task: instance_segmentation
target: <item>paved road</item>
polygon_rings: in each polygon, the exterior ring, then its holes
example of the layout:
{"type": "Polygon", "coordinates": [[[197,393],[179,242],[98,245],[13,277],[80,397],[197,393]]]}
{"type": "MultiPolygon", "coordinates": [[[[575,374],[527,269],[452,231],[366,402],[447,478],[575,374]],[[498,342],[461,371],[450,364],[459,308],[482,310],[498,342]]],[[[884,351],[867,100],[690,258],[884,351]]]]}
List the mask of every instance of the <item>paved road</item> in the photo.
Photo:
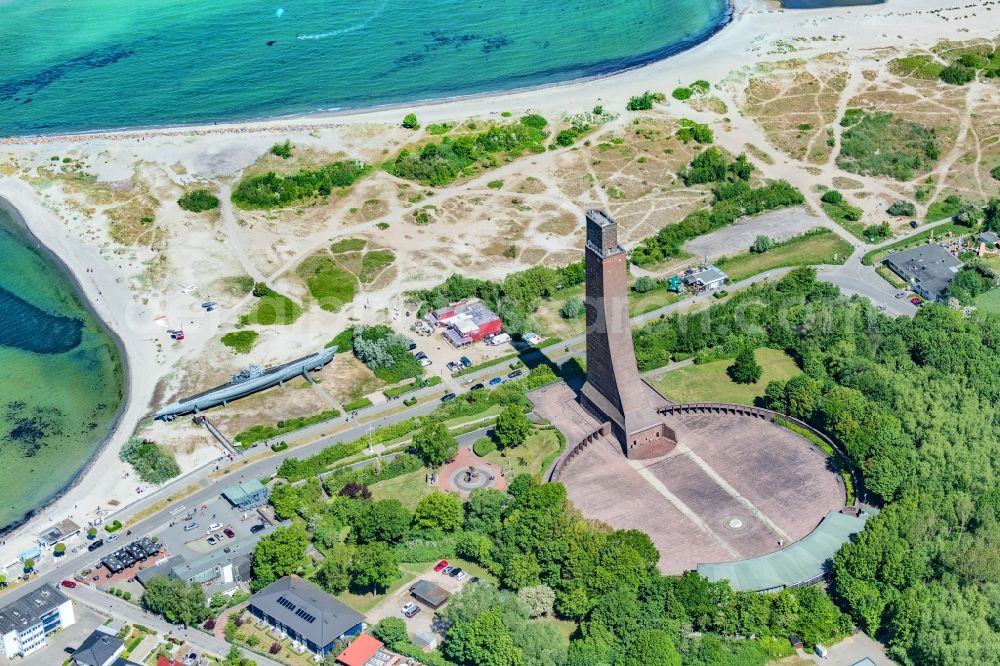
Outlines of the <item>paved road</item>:
{"type": "MultiPolygon", "coordinates": [[[[184,639],[200,651],[223,656],[229,652],[231,645],[197,629],[182,629],[171,625],[158,616],[151,614],[132,604],[92,588],[88,585],[78,585],[75,589],[63,591],[74,601],[85,605],[105,616],[112,617],[135,624],[136,623],[155,629],[165,635],[169,634],[184,639]]],[[[247,652],[248,656],[255,660],[259,666],[282,666],[281,664],[261,655],[247,652]]]]}

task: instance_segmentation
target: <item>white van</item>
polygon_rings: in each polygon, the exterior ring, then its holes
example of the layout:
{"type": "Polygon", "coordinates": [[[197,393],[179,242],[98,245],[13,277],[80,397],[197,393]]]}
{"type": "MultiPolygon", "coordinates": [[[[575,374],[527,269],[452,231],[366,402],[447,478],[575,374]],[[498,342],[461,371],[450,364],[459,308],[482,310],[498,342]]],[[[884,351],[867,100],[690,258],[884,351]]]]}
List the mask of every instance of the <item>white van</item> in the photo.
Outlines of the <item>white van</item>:
{"type": "Polygon", "coordinates": [[[509,334],[505,333],[498,333],[491,337],[487,342],[490,345],[494,346],[504,344],[510,342],[511,338],[509,334]]]}

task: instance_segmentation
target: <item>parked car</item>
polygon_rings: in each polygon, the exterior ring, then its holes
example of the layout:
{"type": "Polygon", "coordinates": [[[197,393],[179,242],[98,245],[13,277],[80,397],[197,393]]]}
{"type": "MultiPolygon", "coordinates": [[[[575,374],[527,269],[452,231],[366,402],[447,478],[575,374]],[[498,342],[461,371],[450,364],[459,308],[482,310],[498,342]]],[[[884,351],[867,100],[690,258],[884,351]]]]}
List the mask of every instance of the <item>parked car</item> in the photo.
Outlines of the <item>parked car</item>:
{"type": "Polygon", "coordinates": [[[207,543],[210,545],[214,545],[217,543],[217,539],[215,536],[211,536],[207,539],[207,543]]]}
{"type": "Polygon", "coordinates": [[[102,539],[98,539],[93,542],[87,547],[88,551],[92,552],[96,550],[104,545],[104,541],[102,539]]]}
{"type": "Polygon", "coordinates": [[[911,228],[915,228],[914,229],[918,227],[918,222],[915,220],[911,220],[909,224],[911,228]]]}
{"type": "Polygon", "coordinates": [[[447,560],[441,560],[435,565],[434,570],[435,572],[439,572],[443,570],[444,568],[448,566],[448,564],[447,560]]]}
{"type": "Polygon", "coordinates": [[[444,395],[443,395],[441,399],[442,402],[447,402],[453,400],[457,397],[455,393],[448,393],[444,395]]]}
{"type": "Polygon", "coordinates": [[[230,528],[224,528],[224,533],[227,537],[231,539],[235,538],[235,532],[230,528]]]}
{"type": "Polygon", "coordinates": [[[429,358],[425,357],[422,358],[418,360],[421,366],[425,367],[429,366],[433,363],[432,362],[429,358]]]}
{"type": "Polygon", "coordinates": [[[900,291],[895,294],[895,298],[900,299],[902,299],[906,297],[906,292],[904,291],[900,291]]]}
{"type": "Polygon", "coordinates": [[[191,531],[197,528],[198,527],[198,523],[196,522],[192,522],[187,524],[183,528],[185,532],[191,531]]]}
{"type": "Polygon", "coordinates": [[[520,370],[515,370],[507,375],[508,379],[513,379],[522,376],[523,372],[520,370]]]}
{"type": "Polygon", "coordinates": [[[452,571],[456,568],[449,565],[449,566],[444,567],[441,571],[442,574],[446,576],[450,576],[452,571]]]}
{"type": "Polygon", "coordinates": [[[427,358],[427,357],[426,353],[422,351],[417,351],[414,355],[418,360],[421,359],[427,358]]]}
{"type": "Polygon", "coordinates": [[[484,389],[485,385],[482,383],[477,383],[470,387],[470,391],[474,391],[484,389]]]}
{"type": "Polygon", "coordinates": [[[408,347],[408,351],[412,351],[415,350],[417,346],[415,342],[411,340],[409,343],[408,347]]]}
{"type": "Polygon", "coordinates": [[[467,573],[457,566],[450,574],[450,576],[460,581],[467,577],[467,573]]]}
{"type": "Polygon", "coordinates": [[[76,587],[77,583],[71,580],[62,580],[60,584],[64,587],[69,588],[71,589],[76,587]]]}
{"type": "Polygon", "coordinates": [[[420,607],[412,602],[408,602],[400,609],[406,618],[411,618],[420,612],[420,607]]]}
{"type": "Polygon", "coordinates": [[[109,543],[113,542],[119,539],[119,535],[115,534],[111,534],[113,535],[108,536],[106,540],[109,543]]]}
{"type": "Polygon", "coordinates": [[[910,299],[910,302],[914,305],[919,305],[922,303],[922,299],[918,297],[915,296],[910,299]]]}
{"type": "Polygon", "coordinates": [[[250,529],[250,533],[253,534],[257,533],[265,529],[265,525],[261,523],[260,523],[253,525],[250,529]]]}
{"type": "Polygon", "coordinates": [[[452,361],[447,364],[447,369],[453,373],[458,372],[463,369],[461,365],[457,363],[452,361]]]}
{"type": "Polygon", "coordinates": [[[223,524],[221,523],[211,523],[207,531],[209,533],[219,530],[223,528],[223,524]]]}
{"type": "Polygon", "coordinates": [[[461,358],[460,356],[459,362],[466,368],[471,368],[473,364],[471,360],[466,356],[462,356],[461,358]]]}
{"type": "Polygon", "coordinates": [[[488,382],[490,386],[493,386],[498,385],[503,382],[503,378],[501,377],[495,377],[491,379],[488,382]]]}

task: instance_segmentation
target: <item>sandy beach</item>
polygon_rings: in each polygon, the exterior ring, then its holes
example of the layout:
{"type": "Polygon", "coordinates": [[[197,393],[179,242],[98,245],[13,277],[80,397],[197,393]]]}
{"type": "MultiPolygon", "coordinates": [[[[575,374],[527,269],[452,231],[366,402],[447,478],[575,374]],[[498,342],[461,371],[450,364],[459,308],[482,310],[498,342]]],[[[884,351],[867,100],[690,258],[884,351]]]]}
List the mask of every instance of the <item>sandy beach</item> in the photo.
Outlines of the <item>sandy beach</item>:
{"type": "MultiPolygon", "coordinates": [[[[211,285],[222,277],[245,274],[297,294],[290,279],[297,264],[342,233],[373,233],[377,222],[403,223],[412,212],[393,203],[386,213],[346,229],[341,219],[349,207],[363,207],[367,189],[317,215],[329,224],[318,233],[306,224],[281,226],[266,215],[237,217],[227,202],[212,222],[193,221],[171,201],[187,186],[210,181],[219,183],[222,200],[238,175],[256,163],[273,142],[283,140],[376,163],[387,146],[403,146],[409,136],[399,128],[400,107],[253,122],[76,135],[0,139],[0,168],[6,159],[12,167],[0,171],[0,196],[19,212],[30,232],[65,264],[95,312],[117,338],[127,360],[127,398],[116,431],[75,484],[0,543],[0,566],[10,566],[43,528],[68,516],[83,526],[99,514],[107,517],[153,490],[138,482],[118,457],[119,449],[165,395],[191,386],[179,371],[194,371],[199,379],[225,374],[249,360],[218,352],[216,341],[250,300],[234,295],[211,316],[201,316],[199,294],[184,285],[211,285]],[[105,225],[58,187],[35,187],[25,172],[46,166],[50,155],[87,155],[89,172],[101,182],[122,182],[140,173],[151,183],[149,196],[164,203],[157,222],[168,230],[172,269],[167,274],[152,272],[162,248],[158,243],[124,249],[114,243],[105,225]],[[164,321],[184,325],[188,338],[183,345],[164,344],[164,321]]],[[[1000,29],[1000,5],[983,1],[964,6],[942,0],[893,0],[883,5],[832,9],[780,11],[759,0],[735,0],[733,21],[705,43],[665,60],[606,77],[528,90],[407,105],[424,123],[499,118],[500,111],[535,112],[557,120],[599,105],[622,110],[630,96],[649,90],[668,91],[696,79],[720,82],[759,63],[842,52],[859,80],[863,70],[880,61],[883,49],[928,48],[943,39],[995,38],[1000,29]],[[799,37],[793,53],[781,45],[799,37]]],[[[254,355],[274,362],[314,350],[352,322],[400,308],[402,290],[433,285],[450,272],[468,270],[457,258],[427,258],[455,232],[427,232],[388,241],[399,258],[395,275],[409,276],[404,286],[376,283],[365,297],[337,314],[307,312],[294,331],[262,334],[254,355]]],[[[223,453],[204,433],[191,427],[183,435],[196,442],[177,455],[185,473],[214,463],[223,453]]],[[[457,193],[472,189],[490,194],[484,183],[491,178],[514,178],[535,167],[517,161],[481,178],[423,196],[440,206],[457,193]]],[[[746,143],[763,144],[768,140],[733,109],[734,119],[721,142],[737,152],[746,143]]],[[[574,240],[549,236],[539,242],[549,261],[572,254],[574,240]]],[[[573,217],[573,205],[541,193],[533,203],[573,217]]],[[[485,260],[474,266],[481,276],[502,276],[511,266],[485,260]]],[[[804,178],[784,161],[775,162],[768,177],[804,178]]],[[[663,107],[672,115],[703,118],[671,98],[663,107]]],[[[526,159],[531,164],[561,164],[571,158],[563,153],[526,159]]],[[[370,187],[396,187],[385,174],[376,174],[370,187]]],[[[146,427],[166,440],[179,435],[157,425],[146,427]]],[[[477,230],[456,226],[473,245],[477,230]]],[[[542,259],[523,256],[517,260],[526,266],[542,259]]],[[[628,123],[624,117],[611,128],[620,129],[628,123]]],[[[183,476],[171,486],[184,487],[183,476]]]]}

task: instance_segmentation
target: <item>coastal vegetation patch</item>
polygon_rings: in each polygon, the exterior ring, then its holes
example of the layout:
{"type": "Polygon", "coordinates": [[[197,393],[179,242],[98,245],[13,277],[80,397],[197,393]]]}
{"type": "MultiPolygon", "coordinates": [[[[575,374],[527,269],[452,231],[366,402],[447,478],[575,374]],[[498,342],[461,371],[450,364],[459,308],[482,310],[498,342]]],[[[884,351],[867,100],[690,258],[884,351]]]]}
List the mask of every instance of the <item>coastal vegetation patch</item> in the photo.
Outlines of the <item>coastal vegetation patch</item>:
{"type": "Polygon", "coordinates": [[[631,97],[627,103],[626,108],[630,111],[640,111],[651,110],[655,103],[663,103],[666,99],[666,95],[661,92],[646,91],[643,94],[631,97]]]}
{"type": "Polygon", "coordinates": [[[367,244],[367,240],[358,238],[346,238],[333,243],[330,248],[330,252],[334,254],[338,254],[350,252],[356,252],[364,249],[367,244]]]}
{"type": "Polygon", "coordinates": [[[279,436],[305,427],[340,416],[341,412],[333,408],[313,415],[280,420],[273,424],[267,425],[257,424],[237,434],[234,438],[240,445],[248,446],[254,443],[279,436]]]}
{"type": "Polygon", "coordinates": [[[865,239],[864,227],[860,222],[863,213],[861,209],[850,204],[844,197],[842,193],[836,190],[828,190],[821,196],[821,206],[829,217],[858,238],[865,239]]]}
{"type": "Polygon", "coordinates": [[[252,293],[258,300],[250,311],[239,318],[239,325],[244,326],[255,324],[260,325],[289,325],[295,322],[302,314],[301,306],[286,296],[275,291],[261,281],[254,285],[252,293]]]}
{"type": "Polygon", "coordinates": [[[394,262],[395,258],[394,253],[388,250],[373,250],[366,253],[362,260],[361,269],[357,277],[361,283],[370,283],[386,268],[394,262]]]}
{"type": "Polygon", "coordinates": [[[297,272],[305,281],[310,294],[322,310],[329,312],[338,312],[345,304],[349,303],[354,299],[357,288],[357,280],[353,274],[341,266],[331,257],[319,254],[305,260],[299,267],[297,272]]]}
{"type": "Polygon", "coordinates": [[[131,465],[141,480],[147,483],[159,485],[180,474],[180,469],[173,455],[151,440],[131,437],[118,453],[121,460],[131,465]]]}
{"type": "Polygon", "coordinates": [[[848,109],[840,123],[844,129],[841,139],[841,149],[836,161],[840,168],[859,175],[886,176],[901,181],[909,181],[917,174],[931,170],[941,155],[935,131],[887,112],[869,112],[859,109],[848,109]]]}
{"type": "Polygon", "coordinates": [[[353,160],[333,162],[315,169],[301,169],[296,174],[280,175],[272,171],[265,174],[244,177],[233,191],[231,200],[238,208],[247,210],[280,208],[304,200],[327,197],[335,190],[349,187],[370,171],[371,167],[363,162],[353,160]]]}
{"type": "Polygon", "coordinates": [[[921,54],[892,59],[888,65],[890,72],[898,76],[914,78],[925,80],[937,80],[945,65],[935,60],[933,56],[926,54],[921,54]]]}
{"type": "MultiPolygon", "coordinates": [[[[522,117],[518,122],[493,125],[482,131],[444,137],[439,141],[433,141],[413,150],[405,149],[393,160],[383,165],[386,170],[397,177],[415,181],[425,185],[439,186],[446,185],[463,176],[470,176],[481,170],[492,168],[521,156],[524,152],[541,153],[545,151],[545,142],[550,133],[545,129],[549,122],[540,115],[533,114],[522,117]]],[[[465,127],[475,129],[478,125],[466,123],[465,127]]]]}
{"type": "Polygon", "coordinates": [[[240,330],[227,333],[221,337],[221,343],[226,346],[241,354],[249,353],[259,335],[258,331],[248,330],[240,330]]]}
{"type": "Polygon", "coordinates": [[[275,144],[270,148],[270,153],[284,159],[289,159],[292,155],[292,151],[293,147],[289,139],[281,143],[275,144]]]}
{"type": "Polygon", "coordinates": [[[198,189],[186,193],[178,199],[178,204],[182,209],[197,213],[217,208],[219,205],[219,199],[213,194],[207,190],[203,189],[198,189]]]}
{"type": "MultiPolygon", "coordinates": [[[[423,374],[423,368],[418,361],[409,350],[412,340],[393,331],[389,326],[383,325],[357,326],[351,328],[351,348],[355,356],[364,363],[379,379],[392,384],[408,379],[417,378],[423,374]]],[[[346,351],[346,347],[341,348],[338,343],[338,348],[346,351]]]]}

